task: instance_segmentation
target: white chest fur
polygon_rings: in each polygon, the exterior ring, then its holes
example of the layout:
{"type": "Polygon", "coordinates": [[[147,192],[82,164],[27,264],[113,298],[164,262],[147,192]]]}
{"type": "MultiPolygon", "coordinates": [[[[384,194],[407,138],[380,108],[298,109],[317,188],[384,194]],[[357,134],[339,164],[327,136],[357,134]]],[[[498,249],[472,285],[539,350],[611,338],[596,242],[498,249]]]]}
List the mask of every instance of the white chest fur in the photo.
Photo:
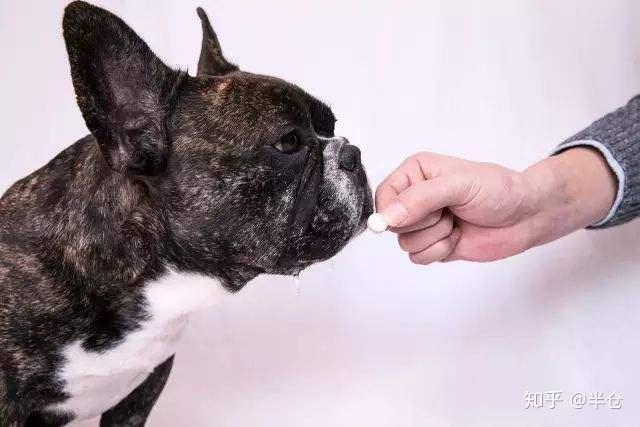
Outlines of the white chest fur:
{"type": "Polygon", "coordinates": [[[141,324],[140,328],[128,334],[120,344],[104,352],[89,352],[83,349],[79,340],[65,348],[63,355],[65,361],[60,377],[70,398],[66,401],[47,408],[55,412],[73,412],[78,420],[87,419],[100,415],[115,405],[146,379],[150,372],[157,366],[174,354],[176,345],[188,321],[189,314],[212,305],[228,293],[221,285],[211,278],[195,275],[180,274],[172,272],[159,280],[148,284],[145,290],[149,319],[141,324]]]}

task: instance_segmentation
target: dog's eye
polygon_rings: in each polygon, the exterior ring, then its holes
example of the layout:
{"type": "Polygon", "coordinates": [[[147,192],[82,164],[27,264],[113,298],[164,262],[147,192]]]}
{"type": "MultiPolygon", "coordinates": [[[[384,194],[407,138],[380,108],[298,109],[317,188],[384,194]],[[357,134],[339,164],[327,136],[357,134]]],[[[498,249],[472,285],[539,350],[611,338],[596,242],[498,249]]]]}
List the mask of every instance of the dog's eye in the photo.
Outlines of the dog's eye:
{"type": "Polygon", "coordinates": [[[279,151],[286,154],[293,153],[299,150],[300,146],[301,146],[299,138],[296,132],[292,131],[282,137],[277,143],[272,145],[279,151]]]}

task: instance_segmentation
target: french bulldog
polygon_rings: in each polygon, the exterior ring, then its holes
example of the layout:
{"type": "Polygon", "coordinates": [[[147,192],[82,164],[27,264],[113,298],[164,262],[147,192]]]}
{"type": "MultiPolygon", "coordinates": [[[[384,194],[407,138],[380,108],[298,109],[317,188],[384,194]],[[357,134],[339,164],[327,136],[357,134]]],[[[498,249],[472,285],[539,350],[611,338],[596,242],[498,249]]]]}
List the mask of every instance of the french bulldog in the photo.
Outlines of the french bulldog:
{"type": "Polygon", "coordinates": [[[279,79],[245,72],[226,60],[205,12],[198,8],[203,30],[202,48],[196,76],[166,66],[128,25],[109,12],[78,0],[65,7],[63,30],[77,102],[90,133],[64,150],[45,166],[11,186],[0,200],[0,426],[57,426],[99,416],[101,426],[143,426],[168,377],[178,339],[191,312],[206,306],[222,294],[233,294],[260,274],[295,275],[312,264],[332,257],[361,232],[372,209],[372,196],[357,148],[334,134],[335,118],[330,108],[298,87],[279,79]]]}

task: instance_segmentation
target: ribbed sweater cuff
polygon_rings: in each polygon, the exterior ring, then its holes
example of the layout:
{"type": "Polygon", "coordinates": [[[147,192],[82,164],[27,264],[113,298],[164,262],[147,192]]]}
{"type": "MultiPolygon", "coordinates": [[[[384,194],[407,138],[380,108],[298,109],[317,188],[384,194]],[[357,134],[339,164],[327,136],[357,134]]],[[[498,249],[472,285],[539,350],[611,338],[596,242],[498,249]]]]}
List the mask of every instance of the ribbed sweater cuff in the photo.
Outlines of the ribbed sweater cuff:
{"type": "Polygon", "coordinates": [[[591,228],[604,228],[627,222],[640,215],[640,96],[636,96],[626,105],[598,120],[588,127],[563,143],[555,150],[558,152],[573,146],[582,145],[592,146],[601,152],[618,178],[618,194],[610,212],[603,220],[591,226],[591,228]]]}

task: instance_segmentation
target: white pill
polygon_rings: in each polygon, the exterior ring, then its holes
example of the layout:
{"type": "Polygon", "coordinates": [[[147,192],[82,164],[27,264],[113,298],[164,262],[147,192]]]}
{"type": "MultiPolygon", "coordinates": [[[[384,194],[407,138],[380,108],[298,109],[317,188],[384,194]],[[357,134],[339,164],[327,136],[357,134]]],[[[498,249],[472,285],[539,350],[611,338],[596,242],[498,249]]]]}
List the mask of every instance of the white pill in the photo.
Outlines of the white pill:
{"type": "Polygon", "coordinates": [[[377,233],[381,233],[387,230],[388,225],[381,213],[373,213],[368,219],[367,224],[370,231],[377,233]]]}

